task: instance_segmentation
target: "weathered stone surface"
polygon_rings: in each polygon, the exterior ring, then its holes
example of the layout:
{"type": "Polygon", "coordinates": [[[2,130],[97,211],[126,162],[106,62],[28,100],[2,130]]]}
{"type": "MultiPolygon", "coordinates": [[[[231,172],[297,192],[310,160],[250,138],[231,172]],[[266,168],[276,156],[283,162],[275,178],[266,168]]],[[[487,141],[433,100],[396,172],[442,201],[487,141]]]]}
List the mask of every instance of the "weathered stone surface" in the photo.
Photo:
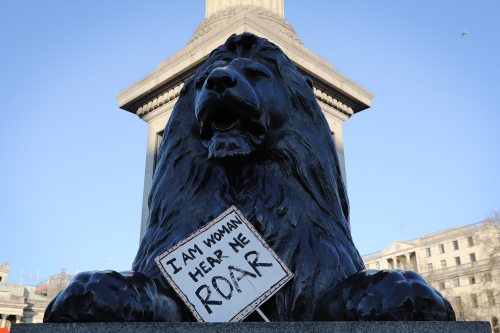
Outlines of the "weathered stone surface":
{"type": "Polygon", "coordinates": [[[396,332],[403,333],[489,333],[491,329],[488,322],[276,322],[270,323],[248,322],[246,323],[80,323],[58,324],[21,324],[12,326],[12,333],[57,333],[61,332],[82,333],[179,333],[196,333],[200,332],[209,333],[242,333],[246,332],[259,333],[279,333],[283,332],[320,333],[392,333],[396,332]]]}

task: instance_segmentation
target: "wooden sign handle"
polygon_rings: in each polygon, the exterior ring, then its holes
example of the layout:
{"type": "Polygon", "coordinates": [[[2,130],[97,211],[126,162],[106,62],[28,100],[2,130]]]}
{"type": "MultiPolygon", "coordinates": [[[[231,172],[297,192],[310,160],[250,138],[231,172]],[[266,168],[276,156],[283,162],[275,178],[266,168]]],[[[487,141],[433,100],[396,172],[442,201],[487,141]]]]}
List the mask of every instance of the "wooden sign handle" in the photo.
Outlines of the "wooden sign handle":
{"type": "Polygon", "coordinates": [[[270,321],[267,317],[260,309],[261,308],[257,308],[256,310],[260,316],[264,319],[265,322],[270,322],[270,321]]]}

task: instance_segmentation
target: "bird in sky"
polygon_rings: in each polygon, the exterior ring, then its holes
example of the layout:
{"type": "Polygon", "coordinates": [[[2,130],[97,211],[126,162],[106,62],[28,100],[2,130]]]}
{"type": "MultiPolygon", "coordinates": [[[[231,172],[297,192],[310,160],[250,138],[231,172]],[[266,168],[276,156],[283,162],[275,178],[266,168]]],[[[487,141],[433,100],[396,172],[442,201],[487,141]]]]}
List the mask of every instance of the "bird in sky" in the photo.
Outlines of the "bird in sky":
{"type": "Polygon", "coordinates": [[[462,37],[470,35],[469,31],[467,30],[469,29],[465,29],[462,33],[461,35],[462,37]]]}

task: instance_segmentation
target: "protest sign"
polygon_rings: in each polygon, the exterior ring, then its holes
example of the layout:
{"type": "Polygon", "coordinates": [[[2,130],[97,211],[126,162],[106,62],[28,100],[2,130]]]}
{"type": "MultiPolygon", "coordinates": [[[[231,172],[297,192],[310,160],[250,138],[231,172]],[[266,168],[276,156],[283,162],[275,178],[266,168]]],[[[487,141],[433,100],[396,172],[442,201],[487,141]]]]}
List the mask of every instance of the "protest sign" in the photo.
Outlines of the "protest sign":
{"type": "Polygon", "coordinates": [[[209,223],[196,231],[167,251],[156,258],[156,262],[169,283],[188,307],[198,321],[211,322],[218,322],[241,321],[282,287],[293,275],[280,258],[274,252],[240,211],[233,206],[209,223]]]}

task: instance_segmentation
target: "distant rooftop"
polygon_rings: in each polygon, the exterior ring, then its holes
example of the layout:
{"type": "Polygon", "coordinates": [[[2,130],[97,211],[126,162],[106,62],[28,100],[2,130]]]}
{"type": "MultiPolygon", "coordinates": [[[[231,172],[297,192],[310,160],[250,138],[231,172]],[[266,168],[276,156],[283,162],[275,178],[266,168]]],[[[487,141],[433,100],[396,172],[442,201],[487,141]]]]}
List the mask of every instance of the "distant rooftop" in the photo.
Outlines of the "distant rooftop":
{"type": "Polygon", "coordinates": [[[398,240],[394,241],[391,245],[389,245],[385,248],[374,252],[363,255],[364,260],[369,260],[369,259],[377,257],[381,255],[382,251],[388,248],[393,244],[398,242],[403,243],[410,244],[408,245],[418,246],[419,244],[426,243],[426,241],[437,238],[445,234],[447,234],[453,231],[458,231],[466,229],[472,229],[484,227],[485,225],[499,223],[489,219],[485,219],[485,220],[471,224],[462,226],[458,226],[445,229],[438,231],[425,235],[408,240],[402,241],[398,240]]]}

